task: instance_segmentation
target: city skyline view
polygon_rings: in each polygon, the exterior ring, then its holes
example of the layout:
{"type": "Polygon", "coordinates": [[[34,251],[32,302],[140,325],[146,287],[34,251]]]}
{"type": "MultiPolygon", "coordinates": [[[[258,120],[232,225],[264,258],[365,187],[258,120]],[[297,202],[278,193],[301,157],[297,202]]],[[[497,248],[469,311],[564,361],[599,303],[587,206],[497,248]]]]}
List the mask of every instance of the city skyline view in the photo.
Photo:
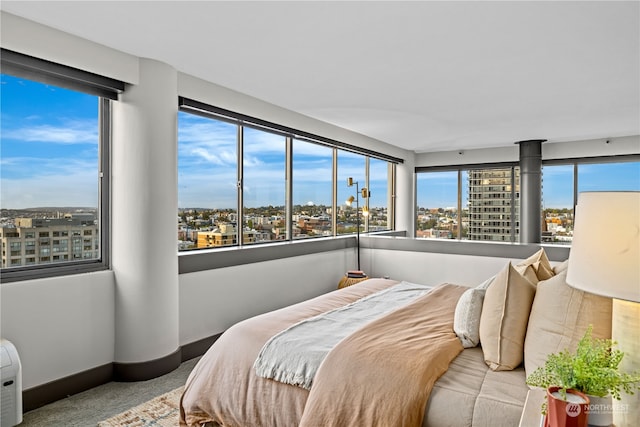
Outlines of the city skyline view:
{"type": "MultiPolygon", "coordinates": [[[[97,207],[98,121],[98,101],[94,96],[3,74],[0,125],[1,146],[0,157],[0,207],[15,209],[52,206],[97,207]]],[[[224,209],[236,207],[237,177],[236,125],[181,112],[178,116],[178,208],[224,209]]],[[[284,205],[285,189],[284,161],[285,145],[283,136],[245,127],[244,164],[244,199],[246,207],[284,205]]],[[[293,154],[293,205],[331,205],[332,165],[330,148],[294,139],[293,154]]],[[[609,164],[580,164],[578,173],[579,191],[616,190],[623,191],[640,190],[640,162],[609,164]]],[[[443,172],[418,174],[417,207],[456,207],[457,181],[443,172]]],[[[569,178],[573,165],[543,167],[543,203],[545,208],[572,208],[573,180],[569,178]]],[[[350,176],[364,186],[364,156],[339,149],[338,162],[338,206],[356,190],[346,186],[346,178],[350,176]]],[[[387,206],[387,162],[370,159],[370,207],[387,206]]]]}

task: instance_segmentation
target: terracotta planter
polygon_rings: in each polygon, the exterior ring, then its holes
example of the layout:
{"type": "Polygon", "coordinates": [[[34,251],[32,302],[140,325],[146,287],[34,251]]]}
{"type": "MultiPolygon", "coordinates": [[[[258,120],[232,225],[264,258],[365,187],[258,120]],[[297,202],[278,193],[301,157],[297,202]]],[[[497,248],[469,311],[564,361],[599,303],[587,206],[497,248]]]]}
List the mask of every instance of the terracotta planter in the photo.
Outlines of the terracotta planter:
{"type": "Polygon", "coordinates": [[[548,404],[546,421],[545,425],[551,427],[588,427],[589,399],[585,394],[573,389],[567,390],[567,399],[571,401],[564,400],[560,397],[556,397],[553,393],[558,391],[561,387],[549,387],[547,390],[547,396],[548,404]],[[575,397],[570,397],[571,394],[575,397]]]}

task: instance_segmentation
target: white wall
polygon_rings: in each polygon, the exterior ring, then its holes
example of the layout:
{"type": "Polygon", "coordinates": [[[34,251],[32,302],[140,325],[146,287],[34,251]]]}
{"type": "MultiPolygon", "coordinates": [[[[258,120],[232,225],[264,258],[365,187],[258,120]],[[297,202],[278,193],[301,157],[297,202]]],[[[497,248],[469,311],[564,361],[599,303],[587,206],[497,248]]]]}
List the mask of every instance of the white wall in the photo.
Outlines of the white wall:
{"type": "Polygon", "coordinates": [[[476,286],[495,274],[505,267],[509,260],[504,258],[446,254],[423,252],[377,249],[364,249],[361,253],[363,264],[371,277],[388,277],[395,280],[405,280],[410,282],[431,285],[435,285],[443,283],[451,283],[469,286],[476,286]]]}
{"type": "Polygon", "coordinates": [[[133,84],[138,83],[138,59],[131,55],[107,47],[34,22],[0,10],[0,40],[3,48],[30,55],[35,57],[70,66],[133,84]]]}
{"type": "MultiPolygon", "coordinates": [[[[452,283],[472,287],[478,285],[488,278],[496,274],[506,266],[510,261],[516,264],[525,258],[511,258],[484,256],[478,256],[395,250],[377,249],[363,249],[361,253],[363,267],[371,277],[388,277],[397,280],[405,280],[410,282],[431,285],[435,285],[443,283],[452,283]]],[[[560,262],[550,261],[552,265],[556,265],[560,262]]]]}
{"type": "Polygon", "coordinates": [[[114,360],[115,331],[114,326],[114,279],[111,270],[93,273],[1,284],[0,326],[2,337],[13,342],[19,353],[23,368],[23,388],[26,389],[77,373],[110,363],[114,360]]]}
{"type": "Polygon", "coordinates": [[[223,331],[240,320],[304,300],[336,289],[341,276],[355,265],[355,249],[341,250],[231,267],[180,275],[180,337],[182,345],[187,344],[223,331]]]}

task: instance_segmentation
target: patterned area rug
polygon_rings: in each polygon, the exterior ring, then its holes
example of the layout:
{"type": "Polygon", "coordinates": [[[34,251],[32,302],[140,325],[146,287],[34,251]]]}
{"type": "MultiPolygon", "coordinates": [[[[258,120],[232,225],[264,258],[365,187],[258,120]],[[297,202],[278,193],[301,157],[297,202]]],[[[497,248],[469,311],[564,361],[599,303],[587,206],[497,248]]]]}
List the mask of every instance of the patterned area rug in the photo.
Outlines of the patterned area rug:
{"type": "Polygon", "coordinates": [[[174,390],[153,399],[99,423],[97,427],[175,427],[179,425],[179,401],[184,387],[180,387],[174,390]]]}

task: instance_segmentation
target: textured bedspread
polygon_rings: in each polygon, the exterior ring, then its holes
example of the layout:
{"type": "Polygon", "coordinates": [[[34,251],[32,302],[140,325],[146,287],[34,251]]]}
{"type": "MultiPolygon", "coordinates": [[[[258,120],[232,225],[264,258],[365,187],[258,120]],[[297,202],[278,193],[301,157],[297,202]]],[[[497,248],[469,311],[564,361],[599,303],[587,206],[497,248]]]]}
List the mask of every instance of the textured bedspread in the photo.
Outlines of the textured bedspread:
{"type": "Polygon", "coordinates": [[[364,297],[352,303],[302,321],[273,336],[261,350],[254,365],[257,375],[304,388],[310,389],[318,368],[328,353],[343,339],[370,322],[375,320],[421,296],[433,288],[432,286],[402,282],[391,287],[364,297]]]}
{"type": "Polygon", "coordinates": [[[394,326],[388,324],[383,335],[397,335],[397,341],[404,341],[402,354],[390,348],[377,353],[381,346],[392,345],[389,341],[382,342],[372,337],[360,336],[359,331],[342,341],[327,357],[320,367],[311,392],[302,388],[258,377],[252,367],[261,348],[273,335],[302,320],[350,303],[360,298],[388,287],[398,282],[382,279],[372,279],[365,282],[238,323],[225,332],[197,364],[187,381],[181,403],[181,426],[195,426],[212,421],[224,426],[276,426],[280,427],[304,425],[388,425],[380,417],[390,404],[400,406],[387,414],[395,419],[390,425],[420,425],[430,386],[447,368],[448,363],[463,349],[453,332],[452,324],[455,301],[466,288],[449,285],[442,288],[450,291],[434,291],[409,304],[406,308],[421,304],[423,308],[415,307],[416,319],[403,309],[396,310],[383,318],[373,322],[371,326],[392,316],[390,323],[401,322],[394,326]],[[428,333],[422,325],[422,321],[435,322],[435,330],[428,333]],[[437,297],[431,304],[425,301],[431,294],[437,297]],[[426,373],[423,365],[432,366],[432,374],[426,373]],[[435,348],[444,348],[444,357],[435,348]],[[407,378],[407,370],[412,372],[413,378],[407,378]],[[403,386],[398,390],[390,387],[403,386]],[[377,409],[372,406],[383,405],[377,409]]]}
{"type": "Polygon", "coordinates": [[[458,298],[467,288],[454,285],[442,285],[415,301],[369,324],[343,340],[328,354],[319,369],[308,397],[300,427],[381,426],[389,427],[398,426],[422,426],[425,406],[434,383],[448,369],[450,362],[464,349],[452,329],[454,311],[458,298]]]}

